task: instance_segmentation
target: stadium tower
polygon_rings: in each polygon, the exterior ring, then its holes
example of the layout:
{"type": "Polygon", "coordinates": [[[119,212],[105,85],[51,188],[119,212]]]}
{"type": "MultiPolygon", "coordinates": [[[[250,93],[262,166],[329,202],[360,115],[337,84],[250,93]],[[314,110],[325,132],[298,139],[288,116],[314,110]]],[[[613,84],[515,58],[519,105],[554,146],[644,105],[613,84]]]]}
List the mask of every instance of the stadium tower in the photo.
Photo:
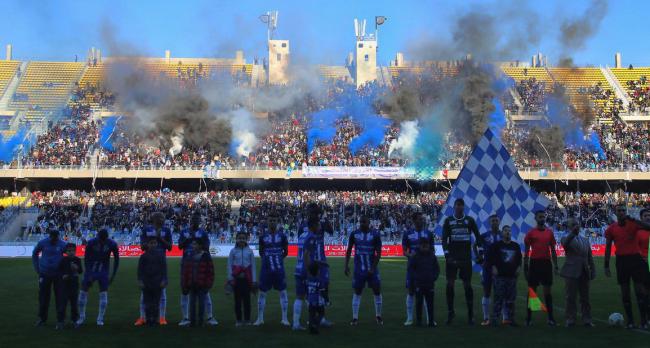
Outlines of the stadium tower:
{"type": "Polygon", "coordinates": [[[356,87],[358,88],[368,82],[377,80],[377,38],[375,34],[370,34],[366,35],[366,20],[359,21],[355,17],[354,22],[356,41],[354,64],[354,76],[356,87]]]}
{"type": "Polygon", "coordinates": [[[273,39],[274,32],[277,28],[278,15],[278,11],[270,11],[260,17],[260,18],[267,26],[268,54],[268,84],[273,85],[283,85],[288,83],[287,69],[289,64],[289,56],[290,52],[289,47],[289,40],[281,40],[273,39]]]}

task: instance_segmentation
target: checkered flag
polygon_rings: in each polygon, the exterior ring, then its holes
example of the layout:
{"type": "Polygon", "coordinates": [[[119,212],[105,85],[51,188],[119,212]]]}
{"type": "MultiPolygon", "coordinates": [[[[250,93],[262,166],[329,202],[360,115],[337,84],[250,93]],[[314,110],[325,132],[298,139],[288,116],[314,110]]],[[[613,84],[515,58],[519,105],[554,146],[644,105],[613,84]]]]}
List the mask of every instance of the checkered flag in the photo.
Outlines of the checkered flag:
{"type": "Polygon", "coordinates": [[[546,197],[535,192],[520,176],[508,151],[489,128],[475,148],[460,173],[442,209],[442,214],[435,229],[436,235],[441,235],[444,218],[453,214],[453,203],[458,198],[464,199],[465,203],[466,214],[475,218],[480,232],[483,233],[489,230],[489,224],[488,217],[494,213],[500,217],[502,225],[511,225],[513,239],[523,246],[523,240],[526,232],[535,226],[534,214],[536,210],[545,209],[550,203],[546,197]]]}

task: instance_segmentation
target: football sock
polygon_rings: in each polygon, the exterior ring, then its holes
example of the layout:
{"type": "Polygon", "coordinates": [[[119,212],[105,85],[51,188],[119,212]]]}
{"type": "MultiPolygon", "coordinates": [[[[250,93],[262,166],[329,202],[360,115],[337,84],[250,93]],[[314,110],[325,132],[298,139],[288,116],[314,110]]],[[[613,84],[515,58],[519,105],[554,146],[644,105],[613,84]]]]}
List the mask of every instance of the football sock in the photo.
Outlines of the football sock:
{"type": "Polygon", "coordinates": [[[490,298],[488,297],[483,297],[482,300],[483,319],[486,320],[490,319],[489,318],[489,314],[490,298]]]}
{"type": "Polygon", "coordinates": [[[356,294],[353,294],[352,301],[352,315],[353,319],[358,319],[358,316],[361,299],[361,296],[356,294]]]}
{"type": "Polygon", "coordinates": [[[167,303],[166,294],[166,288],[163,288],[161,292],[161,295],[159,305],[159,317],[161,318],[165,318],[166,316],[166,307],[167,303]]]}
{"type": "Polygon", "coordinates": [[[107,291],[104,291],[99,293],[99,310],[98,314],[97,321],[103,321],[106,310],[108,303],[108,295],[107,291]]]}
{"type": "Polygon", "coordinates": [[[146,314],[145,312],[144,297],[142,291],[141,293],[139,307],[140,318],[145,318],[146,314]]]}
{"type": "Polygon", "coordinates": [[[375,312],[377,317],[381,317],[382,315],[382,311],[383,299],[381,294],[379,295],[375,295],[374,298],[375,308],[375,312]]]}
{"type": "Polygon", "coordinates": [[[182,294],[181,297],[181,308],[183,320],[188,320],[189,318],[189,294],[182,294]]]}
{"type": "Polygon", "coordinates": [[[293,325],[296,327],[300,325],[300,320],[302,307],[302,303],[303,301],[299,299],[294,300],[293,313],[293,325]]]}
{"type": "Polygon", "coordinates": [[[209,319],[213,318],[213,307],[210,293],[207,293],[205,296],[205,315],[207,319],[209,319]]]}
{"type": "Polygon", "coordinates": [[[411,321],[414,319],[413,318],[414,296],[409,294],[409,295],[406,296],[406,305],[407,317],[407,321],[411,321]]]}
{"type": "Polygon", "coordinates": [[[258,321],[264,321],[264,313],[266,301],[266,293],[260,291],[258,297],[258,321]]]}
{"type": "Polygon", "coordinates": [[[289,303],[287,291],[285,290],[284,290],[280,292],[280,303],[282,314],[282,320],[284,321],[288,320],[287,317],[288,303],[289,303]]]}
{"type": "Polygon", "coordinates": [[[86,314],[86,309],[88,294],[86,291],[80,291],[79,296],[78,302],[79,314],[79,321],[83,322],[85,320],[86,314]]]}

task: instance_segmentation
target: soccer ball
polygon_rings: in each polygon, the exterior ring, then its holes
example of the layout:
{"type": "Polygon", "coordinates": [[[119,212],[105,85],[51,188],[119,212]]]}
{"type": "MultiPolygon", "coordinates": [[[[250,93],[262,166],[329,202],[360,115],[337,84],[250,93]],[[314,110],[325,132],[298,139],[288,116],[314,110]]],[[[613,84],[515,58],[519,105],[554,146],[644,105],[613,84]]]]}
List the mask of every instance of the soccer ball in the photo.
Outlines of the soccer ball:
{"type": "Polygon", "coordinates": [[[624,318],[622,314],[618,313],[612,313],[609,317],[608,321],[610,326],[622,326],[624,321],[624,318]]]}

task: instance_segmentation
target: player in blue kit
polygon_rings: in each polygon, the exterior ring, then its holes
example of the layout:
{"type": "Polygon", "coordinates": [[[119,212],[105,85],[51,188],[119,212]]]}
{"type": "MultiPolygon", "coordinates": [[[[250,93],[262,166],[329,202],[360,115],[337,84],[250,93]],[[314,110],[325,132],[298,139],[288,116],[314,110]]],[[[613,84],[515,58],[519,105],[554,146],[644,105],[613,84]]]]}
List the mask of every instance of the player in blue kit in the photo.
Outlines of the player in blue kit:
{"type": "Polygon", "coordinates": [[[349,263],[353,247],[355,251],[354,260],[354,267],[353,286],[354,292],[352,302],[352,308],[353,318],[349,325],[356,326],[358,323],[358,314],[363,290],[367,283],[374,293],[376,321],[379,325],[383,325],[382,314],[382,303],[381,286],[378,265],[381,255],[382,242],[379,232],[370,228],[370,220],[368,216],[362,215],[359,221],[359,229],[350,235],[346,253],[344,272],[346,276],[350,275],[349,263]]]}
{"type": "Polygon", "coordinates": [[[407,258],[406,288],[407,290],[406,304],[407,318],[404,324],[405,326],[409,326],[413,325],[413,313],[415,297],[415,285],[412,276],[410,264],[412,255],[413,257],[419,248],[421,239],[427,239],[431,241],[431,246],[432,250],[435,250],[433,233],[426,228],[424,217],[421,212],[416,212],[412,214],[413,229],[403,235],[402,242],[403,253],[407,258]]]}
{"type": "MultiPolygon", "coordinates": [[[[200,240],[204,250],[208,251],[210,246],[210,242],[207,231],[204,230],[201,226],[202,219],[201,215],[198,211],[192,214],[189,228],[184,230],[179,237],[178,244],[183,253],[180,268],[182,273],[184,262],[190,262],[187,260],[191,260],[193,252],[192,242],[197,239],[200,240]]],[[[191,323],[189,319],[190,299],[190,289],[183,289],[181,285],[181,308],[183,319],[179,322],[179,326],[189,326],[191,323]]],[[[205,311],[207,318],[206,323],[209,325],[214,326],[218,325],[218,321],[213,318],[213,308],[210,294],[208,291],[205,301],[205,311]]]]}
{"type": "MultiPolygon", "coordinates": [[[[153,239],[157,240],[157,245],[158,251],[164,255],[166,255],[166,251],[172,251],[172,235],[170,230],[164,226],[165,218],[164,214],[160,212],[154,212],[150,218],[151,224],[144,227],[140,236],[140,242],[142,250],[144,251],[149,241],[153,239]]],[[[159,325],[167,325],[166,316],[166,288],[163,288],[161,294],[159,306],[159,325]]],[[[134,325],[137,326],[141,326],[145,324],[145,308],[143,295],[141,292],[140,303],[140,316],[136,321],[134,325]]]]}
{"type": "MultiPolygon", "coordinates": [[[[323,287],[323,290],[321,294],[325,302],[325,306],[330,306],[331,302],[329,296],[329,283],[330,279],[329,270],[329,266],[326,261],[326,257],[324,251],[325,237],[325,233],[332,235],[334,231],[331,222],[326,217],[322,216],[322,211],[320,207],[317,203],[310,203],[307,207],[307,211],[306,215],[308,220],[311,216],[319,220],[319,234],[317,234],[319,244],[323,247],[319,249],[323,251],[319,257],[321,263],[319,270],[320,283],[323,287]]],[[[299,230],[305,232],[309,229],[306,224],[303,224],[299,230]]],[[[332,324],[325,319],[321,326],[326,327],[332,324]]]]}
{"type": "Polygon", "coordinates": [[[97,237],[89,240],[86,244],[84,260],[84,264],[86,271],[81,286],[78,303],[79,307],[79,318],[76,325],[82,325],[85,321],[88,296],[88,290],[96,280],[99,285],[99,311],[96,322],[98,326],[104,326],[104,317],[108,301],[108,287],[113,282],[119,266],[119,253],[117,243],[113,240],[108,238],[108,230],[102,229],[97,233],[97,237]],[[113,271],[109,279],[110,258],[112,253],[114,258],[113,271]]]}
{"type": "Polygon", "coordinates": [[[293,308],[293,321],[292,330],[306,330],[300,323],[301,312],[307,291],[307,271],[311,263],[320,262],[316,260],[318,252],[317,250],[319,245],[317,234],[320,228],[320,222],[317,217],[311,216],[308,220],[307,225],[308,229],[300,234],[298,238],[298,251],[294,275],[295,277],[295,285],[296,299],[293,308]]]}
{"type": "Polygon", "coordinates": [[[492,267],[487,262],[485,257],[489,252],[492,245],[502,239],[500,228],[500,218],[495,214],[489,217],[490,231],[481,234],[481,238],[483,242],[483,250],[484,254],[482,268],[482,276],[481,283],[483,287],[483,296],[482,300],[483,320],[481,323],[482,326],[486,326],[490,325],[490,300],[493,283],[492,267]]]}
{"type": "Polygon", "coordinates": [[[280,302],[282,314],[281,324],[288,327],[290,324],[287,317],[288,299],[284,260],[288,254],[288,240],[283,231],[279,230],[280,218],[276,212],[271,212],[268,217],[268,230],[263,233],[259,240],[259,250],[261,261],[261,270],[259,276],[258,314],[258,317],[254,325],[259,326],[264,324],[264,313],[266,302],[266,294],[269,290],[274,289],[280,291],[280,302]]]}

